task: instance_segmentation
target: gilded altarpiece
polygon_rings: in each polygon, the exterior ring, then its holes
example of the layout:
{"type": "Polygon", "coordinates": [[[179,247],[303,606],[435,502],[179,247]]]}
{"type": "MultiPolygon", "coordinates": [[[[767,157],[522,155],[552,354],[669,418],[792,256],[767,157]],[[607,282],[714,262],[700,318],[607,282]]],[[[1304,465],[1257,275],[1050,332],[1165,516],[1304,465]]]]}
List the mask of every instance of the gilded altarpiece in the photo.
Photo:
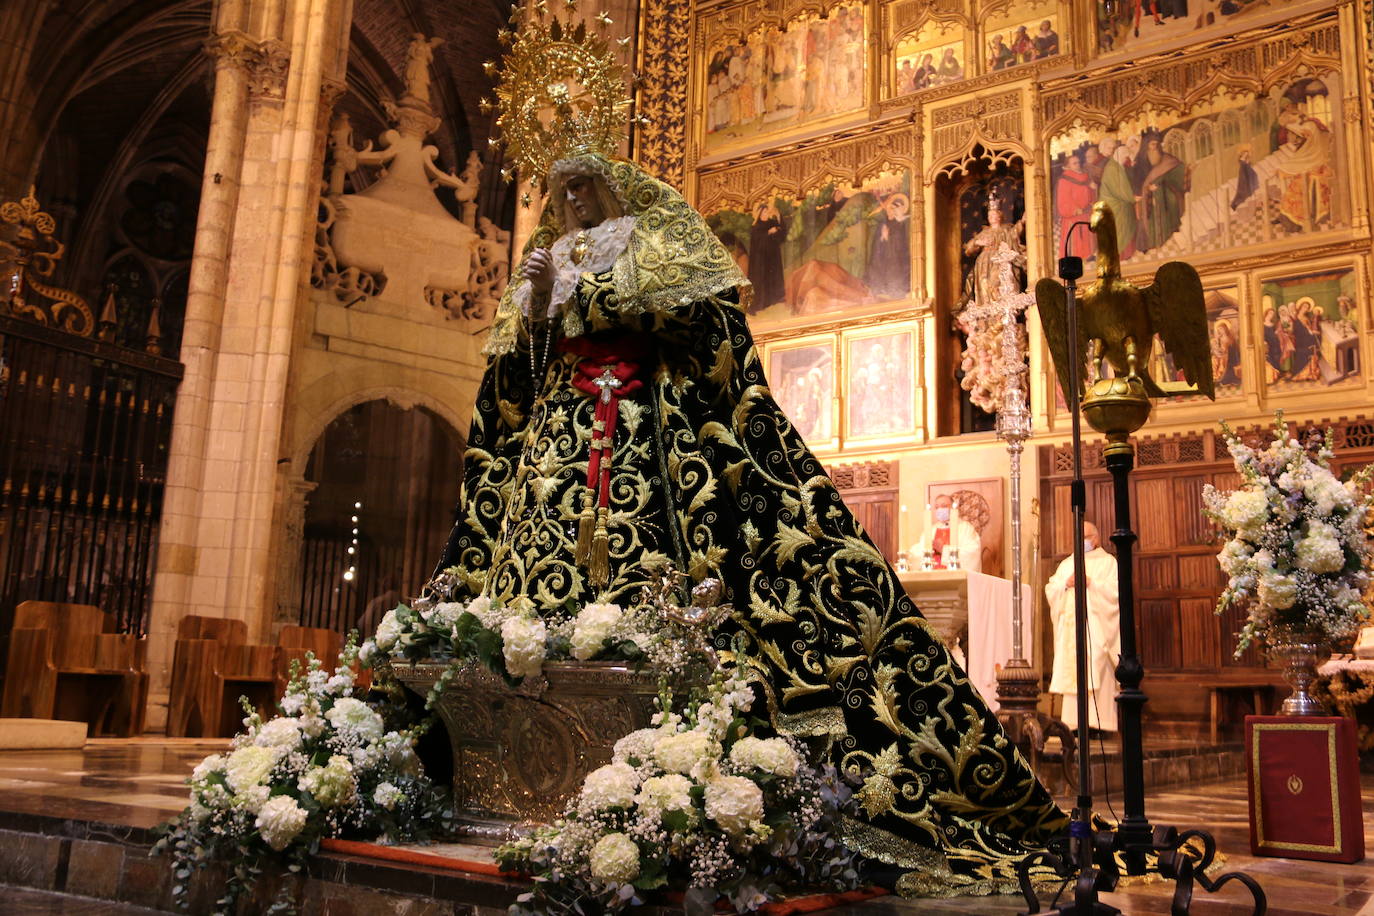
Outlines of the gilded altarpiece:
{"type": "MultiPolygon", "coordinates": [[[[641,133],[648,145],[681,142],[684,187],[755,284],[751,321],[777,394],[827,457],[869,453],[911,470],[918,447],[933,442],[932,462],[952,454],[989,477],[1006,457],[989,433],[962,435],[946,415],[954,366],[943,352],[962,277],[959,190],[976,174],[1011,171],[1023,184],[1025,268],[1030,281],[1052,274],[1066,243],[1096,268],[1092,234],[1068,228],[1101,199],[1114,205],[1125,276],[1145,284],[1166,260],[1189,260],[1202,272],[1217,399],[1161,398],[1139,450],[1140,619],[1150,677],[1179,688],[1152,700],[1161,718],[1202,716],[1213,681],[1221,690],[1262,676],[1259,657],[1229,655],[1237,620],[1212,617],[1218,586],[1213,537],[1196,508],[1202,483],[1228,484],[1228,466],[1218,459],[1214,430],[1219,415],[1253,427],[1278,406],[1301,418],[1362,418],[1374,400],[1370,323],[1370,75],[1374,70],[1374,1],[1246,0],[1235,3],[1116,3],[1045,0],[700,0],[692,9],[686,72],[660,68],[652,74],[666,100],[676,78],[686,117],[664,102],[641,133]],[[907,372],[889,355],[908,330],[914,338],[911,433],[875,427],[877,413],[848,401],[866,382],[853,375],[865,361],[907,372]],[[810,88],[804,76],[830,70],[810,88]]],[[[1031,308],[1029,359],[1046,568],[1066,551],[1065,411],[1031,308]]],[[[1090,482],[1091,513],[1111,519],[1105,479],[1090,482]]],[[[902,481],[903,502],[911,502],[930,480],[902,481]]],[[[1174,377],[1167,355],[1156,354],[1153,375],[1174,377]]],[[[1089,439],[1091,475],[1100,474],[1100,446],[1089,439]]]]}

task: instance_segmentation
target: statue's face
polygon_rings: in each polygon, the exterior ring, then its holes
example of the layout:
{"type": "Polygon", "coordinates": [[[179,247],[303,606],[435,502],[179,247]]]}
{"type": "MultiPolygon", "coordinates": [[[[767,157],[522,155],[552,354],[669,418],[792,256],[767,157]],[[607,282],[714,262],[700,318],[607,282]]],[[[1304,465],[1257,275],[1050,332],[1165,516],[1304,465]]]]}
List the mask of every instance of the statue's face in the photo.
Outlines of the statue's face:
{"type": "Polygon", "coordinates": [[[568,202],[575,216],[581,223],[583,228],[589,228],[600,224],[606,218],[598,196],[594,180],[586,176],[576,175],[568,178],[565,187],[568,202]]]}

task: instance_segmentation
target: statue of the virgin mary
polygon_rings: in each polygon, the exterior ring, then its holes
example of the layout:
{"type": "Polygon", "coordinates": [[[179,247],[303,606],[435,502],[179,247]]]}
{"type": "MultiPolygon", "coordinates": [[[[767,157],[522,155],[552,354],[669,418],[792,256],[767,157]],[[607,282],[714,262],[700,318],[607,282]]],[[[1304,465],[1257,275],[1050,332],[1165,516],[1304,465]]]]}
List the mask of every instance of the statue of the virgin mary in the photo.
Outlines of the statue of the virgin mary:
{"type": "MultiPolygon", "coordinates": [[[[748,673],[766,698],[772,725],[781,733],[825,738],[834,764],[862,776],[862,817],[846,825],[845,842],[870,857],[906,870],[897,889],[923,895],[1015,892],[1015,862],[1066,825],[1061,813],[846,506],[822,467],[773,399],[744,314],[750,284],[702,219],[676,191],[633,164],[608,155],[619,135],[584,129],[565,129],[569,143],[541,163],[547,176],[547,204],[493,322],[467,450],[456,522],[439,568],[454,567],[470,592],[551,617],[593,600],[633,603],[665,557],[696,581],[710,576],[721,580],[734,611],[715,636],[723,660],[748,673]]],[[[508,148],[524,136],[504,124],[508,148]]],[[[564,105],[563,118],[581,117],[564,105]]]]}

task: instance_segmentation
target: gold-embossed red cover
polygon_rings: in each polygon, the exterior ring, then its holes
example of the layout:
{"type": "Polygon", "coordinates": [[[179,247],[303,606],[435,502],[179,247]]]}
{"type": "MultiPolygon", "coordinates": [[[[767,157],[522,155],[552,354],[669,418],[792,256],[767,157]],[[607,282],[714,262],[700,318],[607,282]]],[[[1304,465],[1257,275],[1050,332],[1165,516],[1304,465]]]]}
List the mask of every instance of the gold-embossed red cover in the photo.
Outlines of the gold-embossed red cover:
{"type": "Polygon", "coordinates": [[[1364,834],[1354,722],[1340,717],[1249,716],[1245,717],[1250,814],[1251,854],[1350,863],[1364,859],[1364,834]]]}

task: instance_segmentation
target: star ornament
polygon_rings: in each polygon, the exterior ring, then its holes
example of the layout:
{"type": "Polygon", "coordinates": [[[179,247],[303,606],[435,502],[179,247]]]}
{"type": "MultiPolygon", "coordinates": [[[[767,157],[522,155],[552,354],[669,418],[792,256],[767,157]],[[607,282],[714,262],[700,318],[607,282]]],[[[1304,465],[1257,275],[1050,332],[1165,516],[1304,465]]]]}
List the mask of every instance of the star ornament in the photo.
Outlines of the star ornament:
{"type": "Polygon", "coordinates": [[[503,59],[495,92],[496,123],[504,140],[507,157],[520,175],[543,182],[551,165],[559,159],[588,152],[614,155],[626,130],[630,106],[628,74],[605,37],[588,29],[586,21],[564,22],[548,11],[547,6],[518,7],[511,20],[510,48],[503,59]]]}

